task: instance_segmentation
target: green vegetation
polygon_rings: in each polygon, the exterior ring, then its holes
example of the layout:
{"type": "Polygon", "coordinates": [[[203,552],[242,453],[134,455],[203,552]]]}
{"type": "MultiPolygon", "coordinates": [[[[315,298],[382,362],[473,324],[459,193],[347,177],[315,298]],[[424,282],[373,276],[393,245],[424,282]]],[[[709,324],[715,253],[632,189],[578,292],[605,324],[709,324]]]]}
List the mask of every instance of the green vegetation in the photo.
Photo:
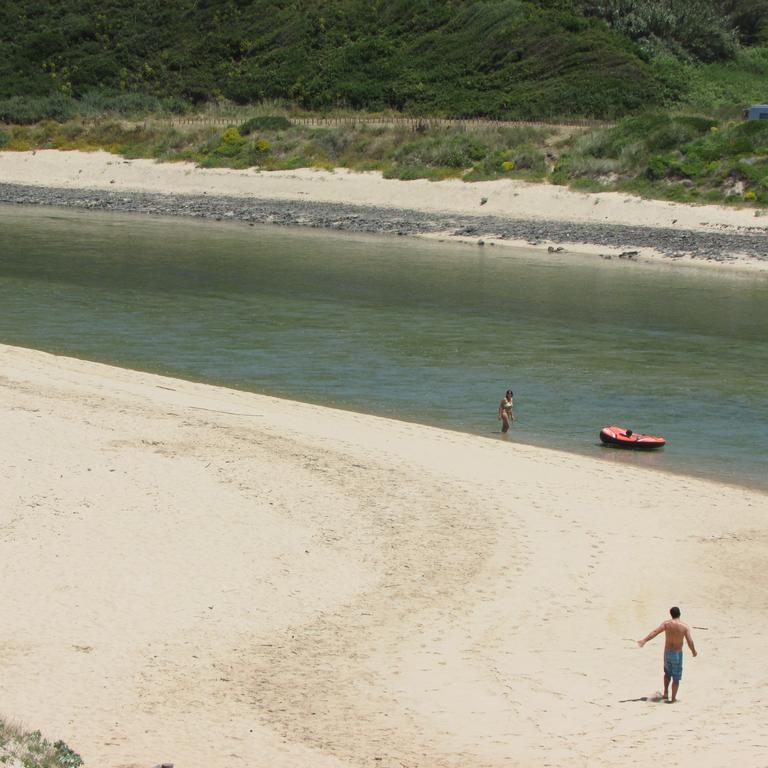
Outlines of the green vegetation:
{"type": "Polygon", "coordinates": [[[530,127],[480,126],[467,130],[457,127],[437,125],[416,130],[400,123],[372,125],[358,123],[316,127],[292,124],[286,117],[273,115],[248,119],[241,124],[220,128],[204,125],[174,126],[165,121],[133,123],[117,121],[44,121],[32,126],[14,126],[0,131],[0,148],[12,151],[47,149],[92,151],[101,149],[130,158],[148,157],[166,161],[192,161],[203,167],[259,168],[267,171],[305,167],[327,168],[346,167],[358,170],[379,170],[391,178],[431,178],[461,177],[471,180],[511,177],[542,179],[547,175],[545,144],[555,129],[530,127]]]}
{"type": "Polygon", "coordinates": [[[51,148],[87,151],[101,149],[130,158],[154,158],[166,161],[191,161],[203,167],[257,168],[263,170],[282,170],[309,167],[329,169],[344,167],[360,171],[379,170],[387,178],[440,180],[451,177],[472,181],[506,178],[546,180],[587,190],[622,190],[648,196],[690,201],[723,201],[768,204],[768,121],[718,121],[704,117],[656,113],[629,117],[612,126],[587,129],[482,124],[458,126],[426,123],[411,125],[397,122],[375,124],[306,125],[292,122],[284,115],[262,115],[225,127],[202,124],[172,125],[170,121],[154,120],[138,123],[115,121],[44,121],[33,126],[15,126],[0,130],[0,148],[7,151],[51,148]]]}
{"type": "Polygon", "coordinates": [[[554,181],[592,189],[620,189],[647,195],[685,201],[716,202],[768,202],[768,123],[760,121],[738,122],[718,126],[715,121],[706,118],[654,114],[626,119],[613,128],[583,134],[573,141],[554,167],[552,177],[554,181]]]}
{"type": "Polygon", "coordinates": [[[660,54],[671,53],[681,58],[692,56],[701,61],[712,61],[732,58],[737,50],[739,38],[737,23],[731,14],[723,11],[722,3],[713,3],[708,0],[663,1],[613,0],[585,0],[584,9],[587,14],[595,15],[606,20],[610,26],[638,44],[646,57],[651,58],[660,54]]]}
{"type": "Polygon", "coordinates": [[[63,742],[59,740],[53,744],[44,739],[39,731],[27,732],[0,719],[0,764],[8,764],[22,768],[78,768],[83,765],[82,759],[63,742]]]}
{"type": "Polygon", "coordinates": [[[768,103],[768,46],[741,49],[734,59],[724,62],[705,64],[690,67],[686,74],[686,93],[685,108],[691,112],[709,114],[719,118],[737,117],[740,108],[752,104],[768,103]]]}
{"type": "Polygon", "coordinates": [[[0,5],[0,127],[0,149],[8,151],[38,148],[103,149],[123,156],[192,161],[204,167],[283,169],[307,167],[377,170],[389,178],[544,179],[585,189],[618,189],[681,200],[766,202],[766,125],[740,122],[741,108],[768,99],[768,0],[323,0],[172,0],[164,5],[150,2],[20,0],[0,5]],[[579,118],[616,119],[615,126],[563,134],[553,129],[485,124],[467,128],[440,124],[431,117],[564,120],[579,118]],[[379,124],[324,125],[298,122],[296,117],[361,113],[382,117],[379,124]],[[172,116],[219,114],[222,104],[231,121],[174,121],[172,116]],[[430,118],[415,126],[385,120],[403,114],[430,118]]]}
{"type": "Polygon", "coordinates": [[[700,66],[722,67],[721,78],[739,92],[739,72],[757,65],[756,79],[766,64],[742,57],[745,47],[768,44],[768,0],[416,0],[227,0],[222,2],[81,0],[18,0],[0,5],[0,121],[21,124],[110,113],[121,117],[176,112],[222,99],[246,105],[277,98],[313,111],[341,108],[438,116],[543,119],[578,117],[613,119],[641,110],[669,106],[702,96],[700,66]]]}

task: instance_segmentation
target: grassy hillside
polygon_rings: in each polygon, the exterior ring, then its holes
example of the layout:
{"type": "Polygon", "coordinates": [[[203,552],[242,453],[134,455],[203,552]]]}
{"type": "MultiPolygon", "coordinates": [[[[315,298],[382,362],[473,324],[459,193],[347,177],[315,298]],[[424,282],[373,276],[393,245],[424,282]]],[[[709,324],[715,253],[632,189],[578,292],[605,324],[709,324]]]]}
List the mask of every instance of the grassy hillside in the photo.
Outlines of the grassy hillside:
{"type": "Polygon", "coordinates": [[[370,110],[390,109],[413,114],[507,118],[619,117],[639,110],[680,102],[701,90],[695,76],[696,65],[737,66],[742,44],[757,44],[766,39],[767,0],[463,0],[185,0],[118,2],[114,0],[18,0],[0,4],[0,121],[31,122],[42,117],[65,118],[76,109],[105,107],[183,110],[189,105],[223,98],[242,104],[280,98],[314,111],[342,107],[370,110]]]}

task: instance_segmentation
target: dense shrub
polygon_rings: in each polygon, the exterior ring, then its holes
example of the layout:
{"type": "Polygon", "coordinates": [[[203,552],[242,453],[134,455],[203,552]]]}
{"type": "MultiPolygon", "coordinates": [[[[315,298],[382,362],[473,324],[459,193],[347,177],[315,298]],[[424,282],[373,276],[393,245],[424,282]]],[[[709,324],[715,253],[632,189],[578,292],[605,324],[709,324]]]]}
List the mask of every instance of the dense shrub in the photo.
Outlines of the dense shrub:
{"type": "Polygon", "coordinates": [[[721,0],[719,4],[723,12],[727,13],[730,20],[742,41],[747,44],[768,43],[768,0],[721,0]]]}
{"type": "Polygon", "coordinates": [[[466,134],[453,135],[443,134],[434,135],[412,141],[399,148],[395,153],[394,160],[401,165],[405,165],[465,169],[470,167],[487,154],[487,148],[474,137],[466,134]]]}
{"type": "Polygon", "coordinates": [[[646,195],[679,200],[718,200],[763,201],[768,193],[768,124],[757,121],[740,121],[719,127],[710,119],[698,116],[678,116],[657,113],[626,119],[613,128],[587,132],[574,139],[562,153],[549,177],[556,183],[594,186],[595,181],[613,188],[625,189],[646,195]]]}
{"type": "MultiPolygon", "coordinates": [[[[274,1],[221,3],[172,0],[162,5],[148,0],[98,7],[90,0],[54,3],[49,0],[18,0],[0,5],[0,121],[22,123],[108,113],[123,117],[184,112],[191,105],[226,98],[240,103],[282,99],[314,111],[346,107],[370,110],[394,109],[414,114],[463,117],[536,118],[593,117],[612,119],[650,107],[664,107],[694,98],[693,105],[734,111],[734,103],[765,93],[765,69],[750,69],[757,59],[737,45],[737,38],[751,45],[768,43],[768,0],[546,0],[484,0],[371,3],[366,0],[326,0],[297,4],[274,1]]],[[[240,134],[287,130],[283,117],[272,123],[256,121],[240,134]]]]}
{"type": "Polygon", "coordinates": [[[289,119],[283,116],[277,115],[266,115],[251,118],[241,124],[238,130],[242,136],[246,136],[258,131],[274,131],[285,130],[291,127],[291,123],[289,119]]]}
{"type": "Polygon", "coordinates": [[[151,114],[180,114],[189,110],[190,104],[177,97],[163,98],[137,93],[127,93],[115,95],[109,95],[91,92],[78,99],[62,93],[52,94],[48,96],[16,96],[0,100],[0,122],[11,124],[32,124],[46,120],[64,121],[77,116],[88,117],[102,116],[111,114],[123,117],[141,117],[151,114]]]}
{"type": "Polygon", "coordinates": [[[742,156],[754,154],[765,154],[768,150],[768,124],[761,121],[747,121],[735,125],[726,130],[713,132],[683,148],[684,153],[710,161],[717,160],[723,158],[736,158],[742,156]]]}
{"type": "MultiPolygon", "coordinates": [[[[91,0],[72,0],[64,4],[41,0],[18,0],[0,5],[0,98],[67,94],[80,101],[81,108],[135,115],[148,111],[184,109],[185,102],[213,101],[223,96],[241,104],[270,99],[286,99],[310,109],[329,109],[341,106],[372,110],[391,109],[434,115],[510,117],[586,116],[613,117],[679,97],[683,88],[678,78],[662,76],[639,55],[641,49],[598,19],[585,17],[566,2],[522,0],[423,0],[417,3],[371,3],[366,0],[325,0],[297,5],[278,1],[217,3],[176,0],[160,4],[146,0],[97,8],[91,0]],[[94,93],[110,95],[104,104],[94,93]],[[180,99],[174,106],[166,101],[168,96],[180,99]]],[[[49,110],[40,117],[60,118],[49,110]]],[[[708,38],[700,46],[714,49],[708,38]]],[[[257,132],[276,128],[254,127],[257,132]]]]}
{"type": "Polygon", "coordinates": [[[681,146],[711,131],[715,124],[712,120],[700,117],[674,116],[663,113],[650,113],[642,116],[627,118],[612,128],[586,135],[574,145],[578,154],[600,158],[609,158],[636,162],[643,156],[681,146]]]}
{"type": "Polygon", "coordinates": [[[100,116],[106,114],[112,114],[124,117],[141,117],[151,114],[183,114],[190,110],[190,104],[179,97],[161,97],[139,92],[132,92],[111,94],[90,91],[77,100],[74,107],[75,112],[82,116],[100,116]]]}
{"type": "Polygon", "coordinates": [[[766,99],[766,84],[768,80],[768,47],[758,47],[741,50],[733,61],[694,65],[687,70],[686,101],[692,110],[710,114],[725,119],[740,117],[741,109],[751,103],[763,103],[766,99]]]}
{"type": "Polygon", "coordinates": [[[737,36],[733,19],[711,0],[599,0],[585,0],[583,5],[587,13],[603,18],[615,29],[641,45],[647,55],[652,56],[666,49],[675,52],[686,52],[703,61],[714,61],[733,57],[737,50],[737,36]]]}
{"type": "Polygon", "coordinates": [[[54,94],[49,96],[41,97],[14,96],[0,101],[0,123],[28,125],[49,119],[60,121],[70,118],[75,114],[74,104],[71,98],[62,94],[54,94]]]}

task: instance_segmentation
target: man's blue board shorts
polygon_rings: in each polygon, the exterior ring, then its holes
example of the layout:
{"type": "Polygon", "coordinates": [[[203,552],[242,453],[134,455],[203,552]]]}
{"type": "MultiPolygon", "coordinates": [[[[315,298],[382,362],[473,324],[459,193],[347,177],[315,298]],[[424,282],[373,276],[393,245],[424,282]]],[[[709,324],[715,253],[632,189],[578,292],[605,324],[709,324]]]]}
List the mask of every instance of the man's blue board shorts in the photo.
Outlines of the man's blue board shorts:
{"type": "Polygon", "coordinates": [[[683,651],[664,651],[664,672],[665,676],[671,677],[674,682],[679,682],[682,677],[683,651]]]}

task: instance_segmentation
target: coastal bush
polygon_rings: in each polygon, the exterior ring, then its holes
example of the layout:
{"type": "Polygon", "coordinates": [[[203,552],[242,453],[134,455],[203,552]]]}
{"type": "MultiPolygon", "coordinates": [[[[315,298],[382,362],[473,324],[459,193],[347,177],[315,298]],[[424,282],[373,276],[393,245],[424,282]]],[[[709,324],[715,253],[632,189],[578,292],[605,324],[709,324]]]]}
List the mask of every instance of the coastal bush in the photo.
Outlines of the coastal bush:
{"type": "MultiPolygon", "coordinates": [[[[139,13],[133,5],[112,4],[102,13],[77,1],[65,14],[57,4],[35,0],[15,0],[12,15],[0,19],[0,97],[43,98],[60,93],[81,105],[69,114],[92,115],[94,109],[122,116],[184,108],[227,98],[238,104],[283,99],[307,109],[326,110],[341,106],[372,110],[392,109],[421,115],[512,117],[546,117],[556,115],[613,117],[679,93],[673,77],[662,83],[635,44],[597,18],[587,18],[571,3],[524,0],[471,0],[462,3],[428,0],[413,4],[372,4],[366,0],[322,1],[298,6],[294,3],[141,3],[139,13]],[[168,97],[179,99],[174,107],[166,103],[168,97]]],[[[39,118],[60,119],[48,111],[39,118]]]]}
{"type": "MultiPolygon", "coordinates": [[[[688,152],[689,148],[699,142],[705,142],[718,134],[714,121],[706,117],[652,113],[647,115],[625,119],[613,127],[586,132],[576,137],[563,147],[550,174],[550,180],[555,183],[572,185],[582,189],[618,189],[648,196],[679,200],[694,200],[721,185],[719,163],[688,152]]],[[[718,190],[718,197],[722,197],[724,191],[718,190]]]]}
{"type": "Polygon", "coordinates": [[[91,91],[82,96],[77,102],[78,112],[81,116],[112,115],[131,117],[137,117],[160,112],[160,99],[155,96],[149,96],[145,94],[129,93],[113,95],[91,91]]]}
{"type": "Polygon", "coordinates": [[[458,169],[455,168],[423,165],[408,165],[396,164],[384,169],[383,174],[384,178],[391,179],[397,179],[407,181],[411,180],[424,179],[432,181],[438,181],[458,176],[458,169]]]}
{"type": "Polygon", "coordinates": [[[336,161],[339,165],[351,167],[356,166],[361,162],[367,162],[380,163],[392,157],[397,146],[411,137],[402,133],[399,127],[391,127],[362,125],[360,126],[346,126],[334,129],[348,135],[348,141],[338,143],[339,150],[336,161]]]}
{"type": "Polygon", "coordinates": [[[306,168],[313,167],[315,160],[300,154],[285,158],[274,158],[269,162],[268,167],[273,170],[293,170],[301,168],[306,168]]]}
{"type": "Polygon", "coordinates": [[[247,136],[257,131],[276,131],[285,130],[291,128],[292,124],[290,120],[283,116],[277,115],[265,115],[251,118],[241,124],[238,130],[242,136],[247,136]]]}
{"type": "Polygon", "coordinates": [[[727,126],[724,130],[713,132],[690,143],[681,149],[685,154],[698,157],[704,160],[713,161],[724,158],[734,158],[747,155],[765,153],[768,149],[768,124],[762,121],[746,121],[727,126]]]}
{"type": "Polygon", "coordinates": [[[269,141],[263,138],[261,139],[257,139],[250,143],[248,150],[248,166],[258,166],[263,165],[271,153],[272,147],[269,141]]]}
{"type": "Polygon", "coordinates": [[[154,138],[151,151],[151,155],[156,158],[169,160],[176,159],[178,153],[183,152],[185,148],[189,145],[189,139],[188,135],[172,127],[159,133],[154,138]]]}
{"type": "Polygon", "coordinates": [[[175,114],[182,114],[189,111],[191,105],[177,97],[162,98],[138,93],[128,93],[109,95],[96,92],[89,92],[80,99],[76,99],[65,93],[57,93],[44,96],[35,96],[21,95],[0,99],[0,122],[4,123],[29,125],[46,120],[62,122],[78,117],[92,118],[96,117],[113,116],[136,118],[154,114],[160,115],[175,114]]]}
{"type": "Polygon", "coordinates": [[[601,156],[619,158],[629,146],[642,146],[647,153],[663,151],[678,147],[708,132],[715,122],[704,118],[681,116],[673,116],[667,113],[650,113],[650,114],[624,119],[614,128],[606,132],[600,147],[601,156]]]}
{"type": "Polygon", "coordinates": [[[744,107],[753,103],[764,103],[766,99],[766,90],[765,85],[768,80],[768,46],[762,45],[757,47],[740,49],[733,60],[706,64],[692,64],[686,67],[687,84],[685,90],[685,102],[692,111],[710,114],[725,119],[739,118],[744,107]]]}
{"type": "Polygon", "coordinates": [[[370,172],[379,171],[383,173],[388,168],[387,164],[382,161],[373,159],[361,159],[350,162],[348,168],[357,172],[370,172]]]}
{"type": "Polygon", "coordinates": [[[583,192],[590,193],[600,192],[604,191],[604,185],[598,180],[586,177],[581,177],[573,180],[570,184],[570,188],[576,190],[583,192]]]}
{"type": "Polygon", "coordinates": [[[244,168],[250,165],[247,149],[248,139],[240,134],[237,128],[230,126],[222,132],[211,135],[200,149],[196,156],[197,161],[201,167],[223,167],[244,168]]]}
{"type": "Polygon", "coordinates": [[[747,44],[757,44],[761,42],[768,42],[768,0],[722,0],[721,5],[722,9],[728,16],[742,41],[747,44]]]}
{"type": "Polygon", "coordinates": [[[504,159],[502,165],[507,162],[511,162],[513,166],[510,170],[523,171],[521,170],[529,171],[534,176],[543,176],[547,169],[547,165],[545,156],[542,150],[530,144],[524,144],[501,153],[504,159]]]}
{"type": "MultiPolygon", "coordinates": [[[[693,118],[680,118],[679,122],[684,124],[699,136],[687,142],[681,136],[681,142],[663,152],[652,152],[645,157],[640,168],[625,168],[621,184],[637,192],[640,177],[652,185],[641,189],[643,194],[673,199],[695,199],[702,196],[709,200],[724,200],[761,201],[768,190],[768,126],[758,122],[739,122],[715,130],[710,121],[693,118]]],[[[562,182],[575,177],[584,157],[566,156],[558,169],[562,182]]],[[[659,147],[669,147],[669,142],[651,140],[647,143],[659,147]]]]}
{"type": "Polygon", "coordinates": [[[27,126],[13,126],[10,130],[10,139],[5,145],[3,149],[10,151],[28,151],[34,148],[29,129],[27,126]]]}
{"type": "Polygon", "coordinates": [[[672,155],[654,155],[649,160],[645,172],[645,177],[651,181],[673,177],[679,173],[679,162],[676,156],[672,155]]]}
{"type": "Polygon", "coordinates": [[[768,160],[764,159],[741,159],[738,163],[739,169],[746,179],[764,188],[768,188],[768,160]]]}
{"type": "Polygon", "coordinates": [[[51,140],[51,148],[60,150],[81,149],[80,140],[85,130],[84,125],[79,121],[69,121],[60,125],[51,140]]]}
{"type": "Polygon", "coordinates": [[[522,178],[531,180],[544,178],[548,169],[545,153],[542,149],[531,144],[522,144],[512,148],[488,153],[473,167],[471,171],[462,177],[467,181],[476,181],[504,177],[522,178]]]}
{"type": "Polygon", "coordinates": [[[631,113],[680,105],[730,118],[749,101],[765,99],[768,0],[578,0],[574,2],[519,0],[423,0],[412,4],[322,0],[312,3],[141,3],[139,12],[130,4],[113,4],[101,12],[79,0],[70,8],[39,0],[16,0],[0,22],[0,119],[12,124],[107,115],[135,118],[153,114],[175,114],[228,99],[236,105],[250,104],[239,118],[266,110],[261,123],[240,122],[242,136],[288,129],[289,117],[278,114],[282,107],[319,111],[340,109],[390,110],[423,116],[561,119],[576,117],[619,118],[631,113]]]}
{"type": "Polygon", "coordinates": [[[400,166],[411,166],[441,167],[457,169],[469,169],[478,161],[486,157],[488,149],[478,138],[470,134],[463,133],[443,134],[439,133],[435,135],[426,136],[407,143],[396,150],[393,159],[400,166]]]}
{"type": "Polygon", "coordinates": [[[304,145],[303,154],[323,160],[330,160],[338,163],[349,150],[356,138],[356,132],[354,128],[347,130],[336,128],[320,128],[312,131],[309,135],[310,140],[304,145]]]}
{"type": "Polygon", "coordinates": [[[23,125],[30,125],[46,120],[55,120],[60,122],[74,116],[75,112],[73,100],[64,94],[52,94],[44,97],[14,96],[0,100],[0,123],[23,125]]]}
{"type": "Polygon", "coordinates": [[[193,161],[204,167],[229,167],[241,169],[256,166],[271,166],[272,143],[265,138],[251,138],[242,136],[236,127],[231,126],[222,132],[214,131],[201,131],[192,136],[179,132],[163,135],[162,142],[168,159],[193,161]]]}
{"type": "MultiPolygon", "coordinates": [[[[614,189],[670,199],[736,200],[764,204],[768,155],[768,121],[732,121],[719,123],[707,116],[655,111],[623,119],[616,124],[588,129],[563,129],[555,136],[553,128],[484,124],[457,126],[428,121],[422,123],[311,125],[270,121],[258,124],[284,127],[245,134],[233,124],[222,131],[219,120],[183,127],[161,119],[133,120],[112,117],[90,120],[75,118],[61,123],[49,119],[30,126],[9,126],[0,132],[0,148],[11,151],[44,148],[91,150],[99,148],[128,157],[146,157],[194,162],[206,167],[282,169],[347,167],[365,171],[378,170],[388,178],[411,179],[461,178],[468,182],[496,178],[544,179],[585,189],[614,189]]],[[[263,117],[275,117],[273,105],[267,113],[263,117]]]]}
{"type": "Polygon", "coordinates": [[[83,145],[87,145],[93,148],[101,148],[107,151],[130,158],[151,157],[155,141],[155,131],[142,125],[126,125],[120,122],[110,121],[91,126],[82,132],[77,140],[83,145]]]}
{"type": "Polygon", "coordinates": [[[640,45],[646,56],[652,56],[660,51],[685,52],[703,61],[710,61],[732,57],[736,54],[738,38],[734,22],[728,14],[721,9],[720,4],[707,0],[667,0],[663,3],[656,0],[583,0],[583,6],[586,12],[604,19],[615,29],[640,45]]]}
{"type": "Polygon", "coordinates": [[[627,118],[611,128],[591,131],[573,140],[570,146],[561,155],[552,172],[552,179],[557,183],[567,183],[571,180],[593,176],[607,179],[613,176],[625,179],[641,175],[648,180],[667,179],[699,174],[700,169],[694,169],[692,161],[684,168],[677,157],[693,142],[712,136],[713,120],[697,116],[678,116],[662,113],[651,113],[646,115],[627,118]]]}
{"type": "Polygon", "coordinates": [[[29,132],[29,136],[31,141],[35,147],[50,147],[60,128],[60,124],[52,120],[45,120],[30,127],[29,132]]]}
{"type": "Polygon", "coordinates": [[[243,148],[247,144],[246,140],[239,132],[237,128],[233,127],[228,127],[221,135],[219,143],[215,150],[215,154],[221,157],[234,157],[238,156],[243,148]]]}
{"type": "Polygon", "coordinates": [[[27,732],[16,726],[0,720],[0,763],[27,768],[80,768],[83,764],[82,758],[61,740],[52,744],[38,731],[27,732]]]}

